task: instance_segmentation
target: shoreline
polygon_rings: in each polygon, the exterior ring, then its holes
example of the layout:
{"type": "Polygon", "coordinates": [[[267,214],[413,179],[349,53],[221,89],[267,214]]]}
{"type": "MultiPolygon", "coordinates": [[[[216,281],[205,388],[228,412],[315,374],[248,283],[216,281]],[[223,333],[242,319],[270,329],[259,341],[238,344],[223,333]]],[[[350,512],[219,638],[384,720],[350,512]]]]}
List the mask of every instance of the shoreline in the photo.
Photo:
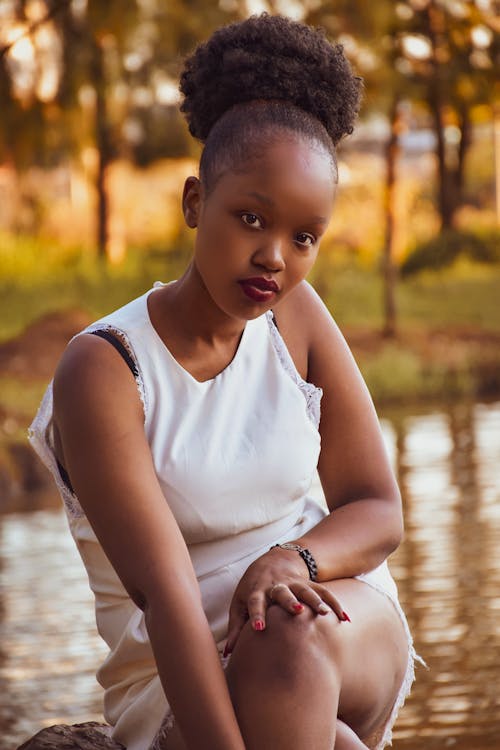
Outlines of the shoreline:
{"type": "MultiPolygon", "coordinates": [[[[455,403],[477,401],[489,402],[500,399],[500,331],[488,331],[471,325],[453,328],[405,327],[393,338],[385,338],[381,332],[369,327],[355,326],[344,327],[343,332],[368,385],[380,418],[390,418],[391,414],[409,410],[423,411],[451,406],[455,403]]],[[[90,315],[76,308],[46,314],[28,326],[20,335],[0,344],[0,475],[1,513],[24,510],[19,505],[19,498],[31,496],[30,507],[38,505],[37,497],[43,497],[52,487],[52,479],[28,444],[27,429],[37,409],[44,391],[52,376],[58,360],[69,339],[91,321],[90,315]]]]}
{"type": "MultiPolygon", "coordinates": [[[[344,325],[341,329],[366,382],[377,408],[432,404],[438,400],[446,402],[464,398],[489,399],[500,397],[500,330],[489,330],[471,324],[450,326],[420,325],[405,324],[393,337],[388,337],[375,327],[363,325],[344,325]]],[[[0,439],[5,431],[3,427],[6,419],[14,419],[28,426],[46,386],[52,377],[60,357],[68,341],[93,320],[90,314],[77,308],[69,308],[44,314],[27,326],[22,333],[0,344],[0,439]]]]}

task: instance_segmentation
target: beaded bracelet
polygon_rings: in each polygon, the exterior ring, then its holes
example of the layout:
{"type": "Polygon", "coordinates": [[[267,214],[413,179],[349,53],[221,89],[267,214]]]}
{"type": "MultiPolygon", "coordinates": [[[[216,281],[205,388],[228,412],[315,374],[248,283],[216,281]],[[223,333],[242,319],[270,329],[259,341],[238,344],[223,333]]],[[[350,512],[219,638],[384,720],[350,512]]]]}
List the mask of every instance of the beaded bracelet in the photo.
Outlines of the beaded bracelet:
{"type": "Polygon", "coordinates": [[[278,547],[282,549],[296,551],[304,561],[308,569],[310,580],[315,581],[317,580],[317,565],[315,560],[308,548],[304,548],[297,544],[286,542],[286,543],[272,545],[271,549],[278,547]]]}

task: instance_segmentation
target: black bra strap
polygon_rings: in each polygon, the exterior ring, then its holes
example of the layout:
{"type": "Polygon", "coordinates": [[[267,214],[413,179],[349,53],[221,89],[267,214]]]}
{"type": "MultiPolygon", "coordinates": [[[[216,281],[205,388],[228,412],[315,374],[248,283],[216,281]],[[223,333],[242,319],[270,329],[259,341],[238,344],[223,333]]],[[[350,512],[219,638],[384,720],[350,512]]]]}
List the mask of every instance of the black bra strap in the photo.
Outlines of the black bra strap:
{"type": "Polygon", "coordinates": [[[98,329],[87,332],[100,337],[108,341],[118,352],[122,357],[131,371],[135,378],[138,378],[139,372],[136,364],[124,345],[121,340],[107,329],[98,329]]]}
{"type": "Polygon", "coordinates": [[[56,461],[58,469],[61,478],[66,486],[72,494],[75,494],[68,474],[65,468],[57,458],[56,461]]]}

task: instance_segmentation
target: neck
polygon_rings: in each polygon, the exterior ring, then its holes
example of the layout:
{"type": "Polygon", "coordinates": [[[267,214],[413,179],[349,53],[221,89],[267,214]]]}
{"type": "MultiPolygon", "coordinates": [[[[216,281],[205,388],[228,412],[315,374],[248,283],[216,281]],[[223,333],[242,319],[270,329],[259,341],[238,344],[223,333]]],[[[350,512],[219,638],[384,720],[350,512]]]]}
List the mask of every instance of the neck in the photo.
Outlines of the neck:
{"type": "Polygon", "coordinates": [[[194,263],[192,261],[181,278],[168,287],[169,292],[163,296],[163,306],[164,314],[169,316],[170,320],[175,319],[177,328],[187,337],[213,344],[239,338],[246,324],[246,320],[232,317],[228,315],[215,304],[206,287],[194,263]]]}

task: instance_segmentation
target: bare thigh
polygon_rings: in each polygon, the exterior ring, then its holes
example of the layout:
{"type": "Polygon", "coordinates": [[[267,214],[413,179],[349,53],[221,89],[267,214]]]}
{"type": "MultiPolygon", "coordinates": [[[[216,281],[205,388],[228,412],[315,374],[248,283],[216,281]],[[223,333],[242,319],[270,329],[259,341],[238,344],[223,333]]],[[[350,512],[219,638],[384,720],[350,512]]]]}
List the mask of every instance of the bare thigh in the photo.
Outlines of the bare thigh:
{"type": "MultiPolygon", "coordinates": [[[[324,636],[325,655],[340,672],[340,689],[338,710],[332,705],[332,711],[364,740],[388,720],[402,684],[408,661],[408,643],[404,627],[398,614],[389,598],[357,579],[342,579],[323,584],[329,587],[351,618],[351,622],[339,622],[333,613],[325,616],[316,616],[307,611],[297,617],[311,618],[324,636]]],[[[274,605],[268,613],[268,628],[293,626],[290,616],[274,605]]],[[[184,750],[185,746],[175,725],[162,750],[184,750]]],[[[247,628],[241,639],[244,643],[246,638],[259,639],[260,635],[247,628]]]]}

